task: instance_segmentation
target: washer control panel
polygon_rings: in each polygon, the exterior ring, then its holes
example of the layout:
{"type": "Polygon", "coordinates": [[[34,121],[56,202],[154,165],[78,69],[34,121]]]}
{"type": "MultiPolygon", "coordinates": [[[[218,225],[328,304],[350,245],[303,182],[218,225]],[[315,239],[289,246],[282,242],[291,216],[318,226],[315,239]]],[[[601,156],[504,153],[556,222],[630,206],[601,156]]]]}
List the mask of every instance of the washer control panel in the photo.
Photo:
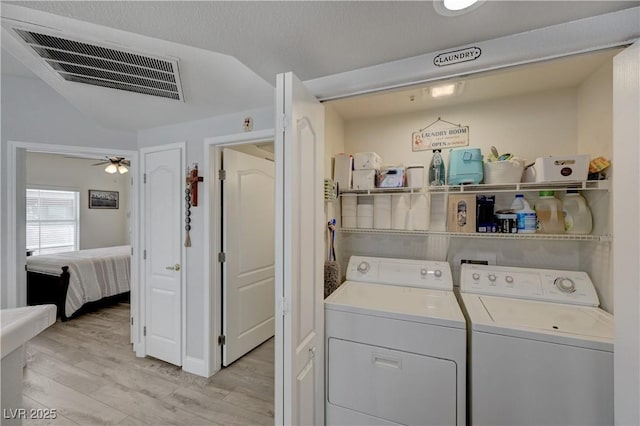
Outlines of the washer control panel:
{"type": "Polygon", "coordinates": [[[525,268],[463,264],[461,268],[461,279],[460,284],[462,292],[527,299],[590,306],[599,306],[599,300],[594,286],[587,273],[579,271],[566,271],[525,268]]]}
{"type": "Polygon", "coordinates": [[[451,270],[448,262],[422,260],[398,259],[358,256],[352,256],[347,267],[346,277],[347,281],[355,281],[423,288],[446,290],[453,290],[453,283],[451,270]]]}

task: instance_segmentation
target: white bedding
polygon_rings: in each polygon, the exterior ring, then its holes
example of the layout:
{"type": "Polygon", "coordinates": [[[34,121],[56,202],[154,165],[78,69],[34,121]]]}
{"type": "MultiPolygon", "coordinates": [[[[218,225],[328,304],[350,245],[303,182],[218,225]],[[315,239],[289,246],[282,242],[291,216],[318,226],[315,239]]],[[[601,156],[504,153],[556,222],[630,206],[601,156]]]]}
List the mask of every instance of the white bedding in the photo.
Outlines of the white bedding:
{"type": "Polygon", "coordinates": [[[124,293],[130,290],[130,269],[131,249],[128,245],[76,251],[49,255],[33,256],[27,257],[27,270],[52,275],[60,275],[62,271],[62,266],[69,266],[70,280],[65,303],[65,314],[68,318],[83,305],[88,302],[96,301],[106,297],[124,293]]]}

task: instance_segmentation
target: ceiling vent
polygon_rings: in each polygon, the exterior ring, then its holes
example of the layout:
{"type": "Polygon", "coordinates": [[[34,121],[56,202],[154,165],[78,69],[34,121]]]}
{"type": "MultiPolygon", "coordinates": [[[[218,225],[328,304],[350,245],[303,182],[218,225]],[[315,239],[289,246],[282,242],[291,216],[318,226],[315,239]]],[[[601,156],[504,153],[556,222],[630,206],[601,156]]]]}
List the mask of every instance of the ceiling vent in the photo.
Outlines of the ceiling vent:
{"type": "Polygon", "coordinates": [[[66,81],[75,82],[184,101],[181,84],[179,79],[178,64],[177,60],[163,59],[72,40],[20,29],[14,28],[17,34],[57,73],[66,81]]]}

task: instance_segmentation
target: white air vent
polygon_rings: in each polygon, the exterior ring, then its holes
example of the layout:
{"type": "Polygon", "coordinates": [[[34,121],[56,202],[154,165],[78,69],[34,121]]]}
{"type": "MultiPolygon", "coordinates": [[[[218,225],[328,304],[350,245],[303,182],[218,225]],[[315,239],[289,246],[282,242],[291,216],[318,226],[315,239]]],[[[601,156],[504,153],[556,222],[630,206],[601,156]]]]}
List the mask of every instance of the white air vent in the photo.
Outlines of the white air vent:
{"type": "Polygon", "coordinates": [[[56,72],[67,81],[99,86],[143,94],[184,101],[181,84],[179,79],[178,64],[176,60],[152,57],[87,43],[62,38],[26,30],[14,28],[15,32],[56,72]]]}

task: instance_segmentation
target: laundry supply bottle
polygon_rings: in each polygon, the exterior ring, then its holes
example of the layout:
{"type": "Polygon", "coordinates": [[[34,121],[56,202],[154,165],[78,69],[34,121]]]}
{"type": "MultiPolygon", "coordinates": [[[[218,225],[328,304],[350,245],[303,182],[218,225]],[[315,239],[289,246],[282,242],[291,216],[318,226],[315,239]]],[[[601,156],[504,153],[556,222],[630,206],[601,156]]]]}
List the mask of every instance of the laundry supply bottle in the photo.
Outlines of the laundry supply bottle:
{"type": "Polygon", "coordinates": [[[429,168],[429,186],[441,186],[445,184],[445,168],[443,159],[441,153],[441,149],[433,150],[433,156],[429,168]]]}
{"type": "Polygon", "coordinates": [[[561,234],[565,232],[565,226],[561,200],[555,198],[555,191],[539,191],[539,200],[535,203],[534,207],[537,217],[537,232],[545,234],[561,234]]]}
{"type": "Polygon", "coordinates": [[[566,233],[571,234],[591,234],[593,224],[591,212],[584,198],[579,194],[578,190],[567,190],[566,196],[565,196],[563,201],[564,223],[566,233]]]}
{"type": "Polygon", "coordinates": [[[530,206],[528,202],[524,197],[523,194],[516,194],[515,198],[511,204],[511,208],[516,214],[517,229],[518,233],[536,233],[536,213],[530,206]]]}

